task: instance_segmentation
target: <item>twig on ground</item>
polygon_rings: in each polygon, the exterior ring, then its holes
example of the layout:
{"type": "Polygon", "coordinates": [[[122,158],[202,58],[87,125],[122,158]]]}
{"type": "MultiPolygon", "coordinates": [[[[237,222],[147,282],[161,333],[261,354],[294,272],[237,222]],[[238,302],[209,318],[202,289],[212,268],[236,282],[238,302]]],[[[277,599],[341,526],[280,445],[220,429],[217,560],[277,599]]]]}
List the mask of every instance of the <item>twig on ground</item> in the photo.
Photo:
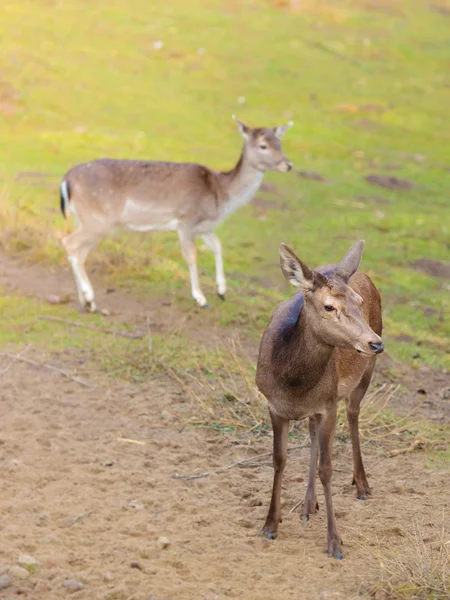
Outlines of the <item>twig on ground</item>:
{"type": "Polygon", "coordinates": [[[38,318],[40,320],[63,323],[70,325],[74,327],[83,328],[93,331],[101,332],[102,333],[115,335],[131,339],[139,339],[144,338],[146,334],[139,331],[132,333],[116,330],[111,329],[107,329],[74,321],[72,321],[58,317],[40,315],[38,318]]]}
{"type": "Polygon", "coordinates": [[[301,499],[290,509],[289,514],[293,513],[304,501],[305,500],[301,499]]]}
{"type": "Polygon", "coordinates": [[[72,375],[67,371],[50,364],[46,363],[40,363],[31,359],[24,358],[18,354],[1,353],[0,356],[4,356],[12,359],[18,361],[26,363],[36,367],[43,368],[56,372],[73,381],[77,383],[86,387],[93,388],[97,388],[98,386],[90,383],[82,379],[72,375]]]}
{"type": "Polygon", "coordinates": [[[119,442],[130,443],[140,445],[147,445],[147,442],[145,441],[136,440],[127,438],[117,438],[118,443],[119,442]]]}
{"type": "Polygon", "coordinates": [[[28,344],[25,349],[21,351],[15,355],[7,366],[0,372],[0,376],[3,376],[12,366],[18,359],[18,357],[22,356],[24,353],[28,351],[32,344],[28,344]]]}
{"type": "Polygon", "coordinates": [[[67,528],[70,527],[77,522],[82,519],[89,516],[94,512],[92,511],[84,511],[75,516],[66,518],[61,522],[59,526],[63,528],[67,528]]]}
{"type": "Polygon", "coordinates": [[[412,452],[416,450],[421,450],[425,448],[428,443],[424,440],[420,439],[416,439],[409,447],[392,450],[387,457],[388,458],[412,452]]]}
{"type": "MultiPolygon", "coordinates": [[[[260,466],[254,464],[256,460],[272,455],[272,452],[267,452],[262,454],[238,461],[211,471],[202,473],[197,475],[180,475],[176,473],[171,476],[174,479],[178,479],[191,480],[204,478],[214,474],[220,473],[231,469],[237,466],[247,465],[247,463],[252,463],[252,466],[260,466]]],[[[292,446],[287,449],[288,452],[294,450],[304,448],[309,446],[309,441],[308,443],[292,446]]]]}

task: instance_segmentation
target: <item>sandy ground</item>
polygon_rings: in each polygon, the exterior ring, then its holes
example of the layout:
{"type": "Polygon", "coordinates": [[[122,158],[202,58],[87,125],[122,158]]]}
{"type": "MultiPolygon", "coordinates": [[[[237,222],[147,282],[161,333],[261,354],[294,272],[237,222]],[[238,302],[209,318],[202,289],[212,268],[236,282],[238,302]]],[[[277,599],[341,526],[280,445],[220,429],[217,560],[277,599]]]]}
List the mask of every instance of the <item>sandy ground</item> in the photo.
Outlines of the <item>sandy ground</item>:
{"type": "MultiPolygon", "coordinates": [[[[174,382],[163,376],[142,385],[133,385],[98,374],[89,380],[99,387],[88,388],[55,373],[15,361],[1,377],[0,477],[0,574],[10,586],[0,591],[0,598],[58,599],[73,595],[81,600],[265,599],[346,599],[368,597],[369,586],[378,580],[382,557],[405,550],[414,521],[419,520],[424,535],[432,539],[449,504],[444,472],[428,465],[421,451],[383,460],[383,448],[371,445],[362,449],[374,494],[366,503],[356,499],[351,484],[351,445],[335,441],[333,488],[338,523],[344,542],[344,561],[331,560],[326,557],[326,525],[322,491],[318,485],[320,512],[306,524],[300,521],[298,511],[288,512],[304,496],[307,474],[308,448],[290,451],[283,489],[284,516],[278,539],[273,543],[257,537],[268,507],[273,476],[269,456],[259,460],[259,466],[238,466],[201,479],[185,480],[173,476],[204,473],[271,449],[270,438],[237,440],[205,429],[181,428],[182,420],[170,415],[185,415],[190,407],[174,382]],[[24,580],[16,567],[22,552],[40,562],[24,580]],[[76,591],[64,584],[71,579],[85,587],[76,591]],[[167,548],[157,543],[161,536],[168,538],[167,548]]],[[[0,270],[0,285],[12,285],[19,293],[40,296],[51,293],[52,278],[72,292],[70,277],[40,272],[5,259],[0,270]]],[[[141,300],[128,298],[125,310],[119,310],[126,297],[118,293],[106,297],[121,321],[139,310],[141,300]]],[[[449,381],[423,373],[424,380],[438,393],[449,381]]],[[[151,308],[161,327],[167,326],[169,312],[163,306],[151,308]]],[[[424,406],[430,418],[438,413],[438,422],[447,420],[443,405],[424,406]]],[[[46,358],[70,371],[72,356],[66,354],[46,358]]],[[[221,339],[219,327],[212,332],[213,339],[221,339]]],[[[186,324],[194,337],[199,328],[186,324]]],[[[39,360],[45,357],[34,352],[30,356],[39,360]]],[[[8,364],[3,358],[0,371],[8,364]]]]}

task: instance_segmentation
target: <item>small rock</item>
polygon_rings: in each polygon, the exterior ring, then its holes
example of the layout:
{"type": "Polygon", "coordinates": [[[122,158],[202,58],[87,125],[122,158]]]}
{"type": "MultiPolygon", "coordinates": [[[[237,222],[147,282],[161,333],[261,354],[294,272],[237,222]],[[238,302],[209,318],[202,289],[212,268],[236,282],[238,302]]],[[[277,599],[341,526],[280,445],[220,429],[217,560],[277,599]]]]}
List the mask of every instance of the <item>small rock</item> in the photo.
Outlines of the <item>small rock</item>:
{"type": "Polygon", "coordinates": [[[106,290],[106,293],[109,294],[113,293],[117,290],[116,289],[113,285],[112,287],[108,287],[106,290]]]}
{"type": "Polygon", "coordinates": [[[110,316],[111,313],[109,309],[105,308],[100,310],[100,314],[102,314],[104,316],[110,316]]]}
{"type": "Polygon", "coordinates": [[[2,590],[8,588],[11,584],[11,582],[9,576],[6,574],[2,574],[4,575],[0,575],[0,590],[2,590]]]}
{"type": "Polygon", "coordinates": [[[85,587],[83,583],[73,579],[65,579],[63,583],[63,586],[71,591],[77,591],[81,590],[85,587]]]}
{"type": "Polygon", "coordinates": [[[108,460],[110,461],[105,461],[103,464],[103,466],[109,467],[114,465],[114,461],[108,460]]]}
{"type": "Polygon", "coordinates": [[[30,555],[24,554],[23,553],[19,555],[18,563],[21,565],[28,566],[35,566],[40,565],[40,561],[37,560],[37,559],[30,555]]]}
{"type": "Polygon", "coordinates": [[[165,43],[161,40],[157,40],[153,42],[153,47],[155,50],[159,50],[163,48],[164,44],[165,43]]]}
{"type": "Polygon", "coordinates": [[[41,582],[37,582],[35,586],[35,590],[40,593],[44,593],[48,591],[49,591],[49,589],[47,585],[45,583],[41,582]]]}
{"type": "Polygon", "coordinates": [[[14,578],[21,579],[25,579],[29,578],[30,574],[28,570],[27,569],[20,566],[14,566],[9,570],[9,574],[14,578]]]}
{"type": "Polygon", "coordinates": [[[134,561],[130,563],[130,567],[138,569],[142,571],[143,569],[142,565],[139,563],[135,561],[134,561]]]}
{"type": "Polygon", "coordinates": [[[140,503],[139,503],[135,500],[128,502],[128,507],[132,508],[136,510],[140,510],[144,509],[144,505],[140,503]]]}
{"type": "Polygon", "coordinates": [[[160,537],[159,537],[156,543],[157,543],[157,545],[160,549],[164,549],[168,548],[171,544],[171,542],[169,538],[162,536],[160,537]]]}
{"type": "Polygon", "coordinates": [[[105,572],[103,576],[103,580],[108,583],[110,583],[114,581],[114,577],[112,573],[108,572],[105,572]]]}
{"type": "Polygon", "coordinates": [[[249,506],[251,507],[255,507],[262,506],[263,504],[263,503],[260,499],[256,498],[249,500],[249,506]]]}

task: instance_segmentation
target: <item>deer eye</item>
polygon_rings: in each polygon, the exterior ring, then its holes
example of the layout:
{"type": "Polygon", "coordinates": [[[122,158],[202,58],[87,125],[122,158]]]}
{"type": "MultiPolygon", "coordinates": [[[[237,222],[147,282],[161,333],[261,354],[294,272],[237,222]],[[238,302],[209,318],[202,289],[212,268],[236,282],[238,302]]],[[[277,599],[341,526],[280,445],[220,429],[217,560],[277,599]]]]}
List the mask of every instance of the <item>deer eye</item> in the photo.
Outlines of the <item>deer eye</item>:
{"type": "Polygon", "coordinates": [[[324,307],[325,311],[330,312],[334,311],[335,310],[334,306],[330,305],[325,305],[324,307]]]}
{"type": "Polygon", "coordinates": [[[260,144],[259,147],[260,149],[265,150],[269,147],[265,144],[260,144]]]}

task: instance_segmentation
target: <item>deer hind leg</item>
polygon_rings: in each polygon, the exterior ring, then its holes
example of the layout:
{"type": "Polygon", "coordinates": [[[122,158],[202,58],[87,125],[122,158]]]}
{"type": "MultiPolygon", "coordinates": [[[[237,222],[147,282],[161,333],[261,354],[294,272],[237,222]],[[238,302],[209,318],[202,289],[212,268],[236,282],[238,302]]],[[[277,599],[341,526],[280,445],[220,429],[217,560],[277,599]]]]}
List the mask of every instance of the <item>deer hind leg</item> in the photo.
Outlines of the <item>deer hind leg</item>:
{"type": "Polygon", "coordinates": [[[332,446],[336,423],[337,403],[333,403],[329,410],[320,420],[318,431],[320,453],[319,466],[319,477],[323,486],[324,493],[327,512],[328,538],[328,557],[335,557],[339,559],[343,558],[341,547],[342,541],[337,530],[337,525],[332,502],[332,489],[331,485],[332,473],[332,446]]]}
{"type": "Polygon", "coordinates": [[[82,306],[86,308],[89,312],[94,312],[96,309],[94,298],[94,290],[88,277],[85,270],[85,262],[89,253],[100,239],[100,236],[92,233],[81,228],[63,238],[63,244],[66,250],[74,275],[77,287],[79,300],[82,306]]]}
{"type": "Polygon", "coordinates": [[[317,433],[318,423],[316,417],[313,416],[309,418],[309,428],[311,444],[310,453],[310,466],[308,483],[305,500],[301,517],[301,519],[307,521],[310,514],[315,514],[319,507],[317,500],[316,490],[315,486],[316,482],[316,477],[318,454],[318,438],[317,433]]]}
{"type": "Polygon", "coordinates": [[[180,243],[183,254],[188,266],[190,275],[192,296],[201,307],[206,307],[208,306],[206,298],[200,288],[197,267],[197,256],[195,244],[195,235],[192,231],[181,229],[178,232],[180,243]]]}
{"type": "Polygon", "coordinates": [[[214,254],[216,273],[217,295],[223,300],[225,300],[226,284],[223,263],[221,242],[215,233],[209,232],[201,236],[204,241],[214,254]]]}
{"type": "Polygon", "coordinates": [[[289,421],[271,413],[271,418],[273,429],[273,455],[274,477],[271,501],[265,524],[260,532],[259,536],[264,536],[269,540],[277,538],[278,526],[281,521],[281,489],[283,472],[286,464],[288,436],[289,432],[289,421]]]}
{"type": "Polygon", "coordinates": [[[359,419],[360,405],[370,383],[375,363],[374,359],[366,369],[357,387],[349,395],[346,400],[346,405],[347,417],[352,444],[354,471],[352,484],[356,486],[356,497],[362,500],[366,500],[367,496],[371,494],[371,489],[368,483],[363,464],[360,447],[359,424],[359,419]]]}

